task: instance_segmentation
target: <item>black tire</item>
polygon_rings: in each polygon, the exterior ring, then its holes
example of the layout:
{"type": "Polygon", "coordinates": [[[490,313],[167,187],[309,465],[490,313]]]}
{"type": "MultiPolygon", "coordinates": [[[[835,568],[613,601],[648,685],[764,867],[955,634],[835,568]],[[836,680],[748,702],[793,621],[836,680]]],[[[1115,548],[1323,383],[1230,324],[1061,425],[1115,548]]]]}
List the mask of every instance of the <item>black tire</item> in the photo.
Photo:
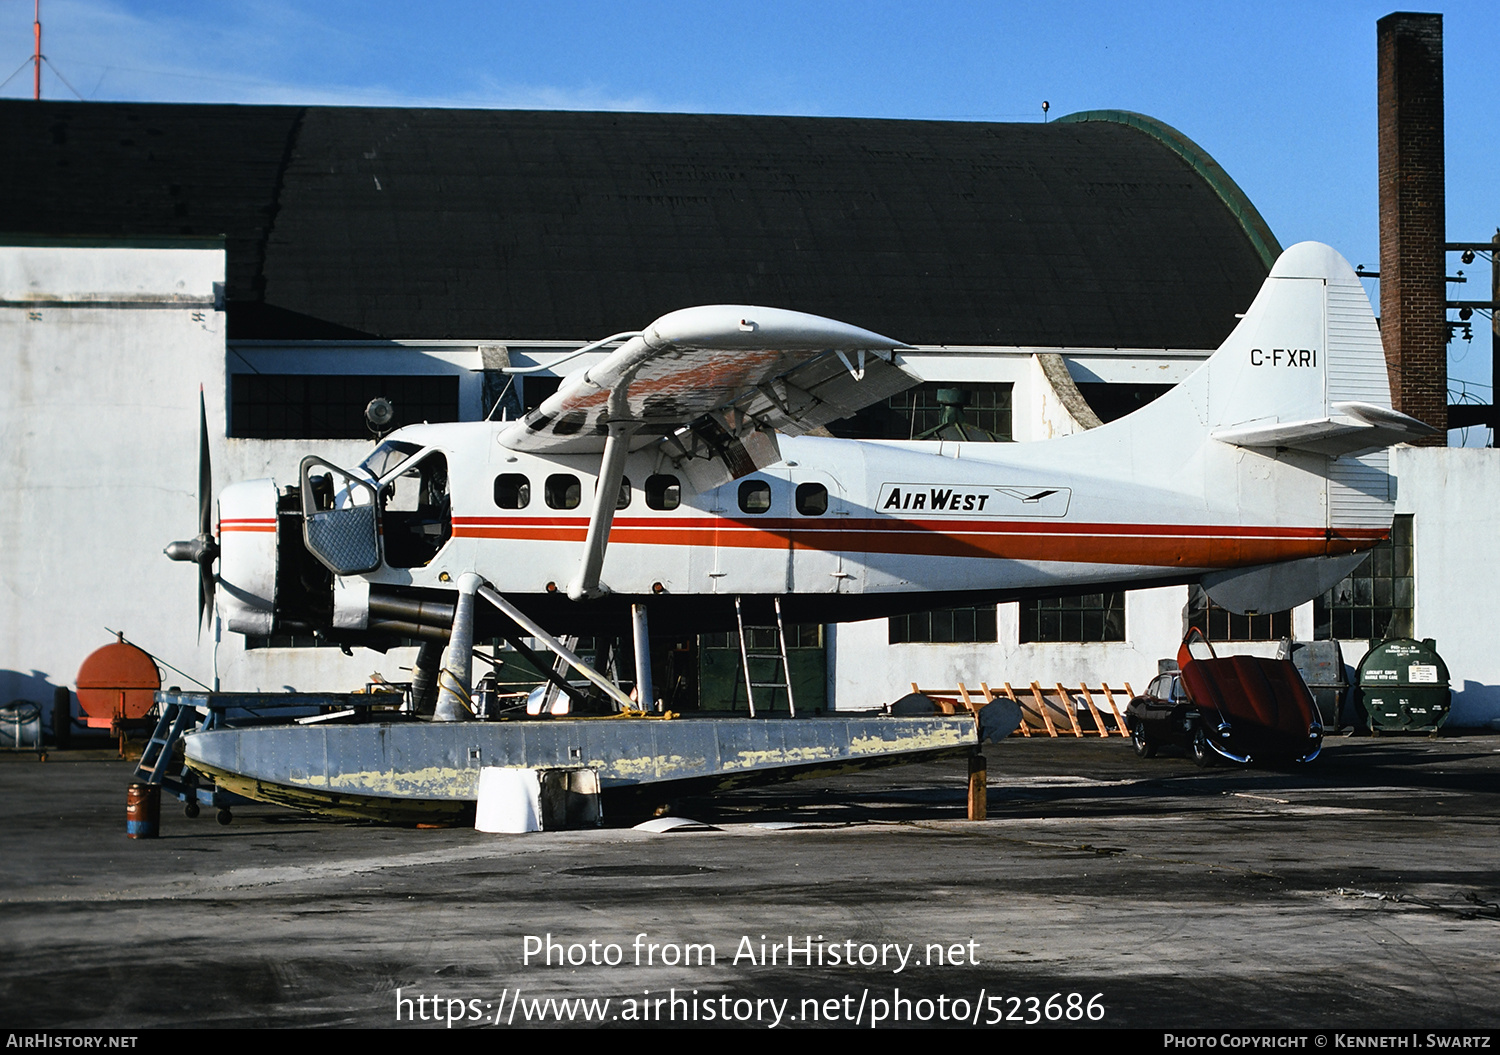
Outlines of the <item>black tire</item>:
{"type": "Polygon", "coordinates": [[[1143,722],[1137,721],[1131,731],[1131,738],[1136,756],[1143,759],[1155,757],[1157,750],[1157,746],[1148,739],[1143,722]]]}
{"type": "Polygon", "coordinates": [[[200,814],[200,808],[197,802],[188,802],[184,809],[185,816],[189,819],[196,819],[200,814]]]}
{"type": "Polygon", "coordinates": [[[220,808],[216,814],[216,820],[221,825],[228,826],[232,821],[232,815],[230,810],[226,808],[220,808]]]}
{"type": "Polygon", "coordinates": [[[1191,753],[1195,764],[1201,768],[1207,768],[1215,765],[1216,755],[1208,741],[1205,731],[1200,727],[1196,731],[1191,744],[1191,753]]]}

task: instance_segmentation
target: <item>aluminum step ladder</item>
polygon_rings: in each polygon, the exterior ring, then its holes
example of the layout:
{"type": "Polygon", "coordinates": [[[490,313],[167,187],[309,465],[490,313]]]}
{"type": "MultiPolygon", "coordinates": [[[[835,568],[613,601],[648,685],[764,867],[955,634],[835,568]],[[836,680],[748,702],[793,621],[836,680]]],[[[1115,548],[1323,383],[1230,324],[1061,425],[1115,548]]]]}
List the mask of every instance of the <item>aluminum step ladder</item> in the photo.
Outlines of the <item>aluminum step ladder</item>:
{"type": "Polygon", "coordinates": [[[756,716],[754,693],[755,688],[782,689],[786,694],[790,716],[795,717],[795,707],[786,642],[784,621],[779,597],[773,598],[776,621],[774,627],[750,625],[745,622],[741,595],[735,595],[735,605],[739,642],[750,717],[756,716]],[[751,660],[779,660],[782,677],[781,681],[758,681],[753,678],[751,670],[751,660]],[[751,647],[750,632],[757,630],[775,630],[777,646],[777,651],[756,650],[751,647]]]}
{"type": "MultiPolygon", "coordinates": [[[[549,682],[542,698],[541,709],[541,715],[551,715],[553,707],[562,693],[556,683],[549,682]]],[[[571,668],[565,659],[559,656],[554,659],[553,673],[564,679],[571,668]]],[[[569,651],[576,651],[580,635],[567,635],[560,639],[569,651]]]]}
{"type": "MultiPolygon", "coordinates": [[[[218,788],[212,782],[202,785],[198,775],[177,756],[176,749],[183,737],[199,728],[200,717],[196,705],[163,698],[176,695],[159,693],[157,697],[161,710],[160,716],[136,766],[133,777],[135,781],[157,786],[184,803],[187,818],[197,818],[202,806],[216,807],[218,823],[228,825],[232,818],[230,806],[251,801],[218,788]]],[[[211,709],[202,720],[203,731],[222,727],[222,715],[211,709]]]]}
{"type": "Polygon", "coordinates": [[[188,771],[183,764],[176,773],[170,771],[176,745],[186,732],[192,731],[198,725],[198,715],[195,707],[177,703],[166,703],[161,708],[161,714],[136,766],[134,780],[153,785],[168,785],[170,790],[177,791],[188,771]]]}

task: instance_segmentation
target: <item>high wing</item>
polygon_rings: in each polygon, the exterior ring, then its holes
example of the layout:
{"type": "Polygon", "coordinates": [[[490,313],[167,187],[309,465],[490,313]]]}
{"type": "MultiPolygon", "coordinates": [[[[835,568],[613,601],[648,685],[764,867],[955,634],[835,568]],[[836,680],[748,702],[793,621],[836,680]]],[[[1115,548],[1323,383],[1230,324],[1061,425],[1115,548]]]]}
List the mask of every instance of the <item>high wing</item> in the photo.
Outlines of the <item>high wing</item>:
{"type": "Polygon", "coordinates": [[[720,461],[716,470],[700,464],[687,469],[697,486],[711,486],[704,473],[728,480],[777,460],[772,429],[791,435],[803,434],[917,384],[919,380],[894,363],[894,352],[906,345],[877,333],[825,318],[784,309],[739,305],[709,305],[679,310],[663,316],[595,366],[567,377],[557,392],[499,436],[501,444],[515,450],[561,453],[603,452],[611,427],[630,426],[629,449],[636,450],[669,436],[669,450],[690,461],[720,461]]]}
{"type": "Polygon", "coordinates": [[[709,305],[679,310],[661,317],[597,365],[567,377],[556,393],[499,436],[500,444],[517,451],[602,454],[582,562],[566,593],[577,601],[603,591],[599,578],[627,453],[656,443],[699,492],[780,461],[776,429],[797,436],[915,385],[920,380],[893,362],[900,342],[848,324],[790,310],[744,305],[709,305]]]}

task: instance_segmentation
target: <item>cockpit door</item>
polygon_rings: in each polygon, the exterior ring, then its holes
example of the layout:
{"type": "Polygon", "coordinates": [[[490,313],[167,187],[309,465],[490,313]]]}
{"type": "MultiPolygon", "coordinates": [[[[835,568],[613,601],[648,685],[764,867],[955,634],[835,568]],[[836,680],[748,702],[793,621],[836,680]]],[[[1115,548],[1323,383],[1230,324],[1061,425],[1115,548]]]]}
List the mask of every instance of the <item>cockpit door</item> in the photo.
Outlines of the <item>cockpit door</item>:
{"type": "Polygon", "coordinates": [[[316,456],[308,456],[301,461],[300,477],[304,543],[309,552],[334,573],[340,575],[358,574],[374,570],[380,563],[376,488],[368,482],[316,456]],[[332,472],[314,480],[311,469],[320,465],[332,472]],[[346,485],[340,491],[332,478],[336,474],[346,485]]]}

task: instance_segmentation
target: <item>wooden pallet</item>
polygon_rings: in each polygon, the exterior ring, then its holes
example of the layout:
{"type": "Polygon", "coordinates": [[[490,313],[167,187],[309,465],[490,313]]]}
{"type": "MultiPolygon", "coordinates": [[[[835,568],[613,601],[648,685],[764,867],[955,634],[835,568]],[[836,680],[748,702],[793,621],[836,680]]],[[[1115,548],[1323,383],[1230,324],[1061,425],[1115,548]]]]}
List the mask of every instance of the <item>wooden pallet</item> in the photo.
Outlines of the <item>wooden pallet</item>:
{"type": "MultiPolygon", "coordinates": [[[[930,697],[943,713],[957,713],[966,710],[977,714],[980,707],[1002,696],[1016,703],[1021,710],[1022,720],[1019,728],[1013,735],[1028,737],[1044,733],[1049,736],[1109,736],[1109,728],[1096,698],[1096,692],[1112,713],[1119,737],[1128,737],[1122,712],[1113,689],[1106,683],[1095,689],[1081,683],[1075,692],[1056,682],[1052,690],[1043,690],[1038,682],[1032,681],[1029,689],[1018,694],[1007,681],[1002,692],[993,691],[984,681],[980,683],[981,698],[961,682],[953,689],[920,688],[916,682],[911,683],[911,691],[930,697]],[[1079,698],[1085,704],[1092,728],[1080,724],[1077,707],[1071,704],[1079,698]]],[[[1135,694],[1129,683],[1123,682],[1123,698],[1127,703],[1135,694]]]]}

